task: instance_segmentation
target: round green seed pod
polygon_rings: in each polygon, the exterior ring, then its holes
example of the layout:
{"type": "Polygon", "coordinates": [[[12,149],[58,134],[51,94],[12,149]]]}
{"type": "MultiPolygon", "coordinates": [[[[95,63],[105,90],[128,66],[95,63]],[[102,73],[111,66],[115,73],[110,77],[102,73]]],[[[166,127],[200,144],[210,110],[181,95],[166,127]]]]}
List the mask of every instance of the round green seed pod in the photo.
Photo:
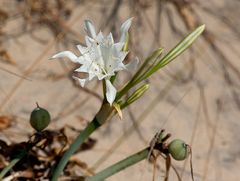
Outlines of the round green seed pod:
{"type": "Polygon", "coordinates": [[[42,108],[37,105],[37,108],[36,108],[31,112],[30,121],[31,126],[37,131],[39,132],[46,128],[49,124],[51,119],[50,116],[49,112],[45,109],[42,108]]]}
{"type": "Polygon", "coordinates": [[[172,141],[168,146],[168,150],[171,155],[174,159],[179,161],[184,160],[187,158],[189,153],[188,148],[185,142],[179,139],[176,139],[172,141]]]}

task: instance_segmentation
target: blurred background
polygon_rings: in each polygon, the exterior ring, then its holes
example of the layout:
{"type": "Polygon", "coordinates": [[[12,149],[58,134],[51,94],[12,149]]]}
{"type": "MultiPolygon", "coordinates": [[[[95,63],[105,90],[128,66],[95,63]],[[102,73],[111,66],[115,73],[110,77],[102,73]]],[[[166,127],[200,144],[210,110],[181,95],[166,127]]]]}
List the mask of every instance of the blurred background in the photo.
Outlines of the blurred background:
{"type": "MultiPolygon", "coordinates": [[[[163,129],[172,134],[172,138],[181,138],[191,145],[193,153],[193,166],[196,180],[235,181],[240,179],[240,148],[239,144],[240,116],[240,66],[239,59],[240,21],[240,0],[213,0],[209,1],[193,0],[104,0],[100,1],[90,0],[0,0],[0,138],[9,143],[15,143],[26,140],[33,131],[29,124],[29,116],[36,102],[51,113],[52,119],[49,129],[57,130],[65,127],[74,128],[78,130],[83,129],[99,109],[102,99],[101,84],[95,80],[82,89],[72,78],[73,71],[78,66],[67,60],[49,60],[50,57],[60,51],[69,50],[79,54],[76,48],[77,44],[85,44],[84,20],[89,19],[94,23],[97,30],[101,30],[106,36],[110,31],[118,39],[121,24],[130,17],[134,17],[130,32],[129,58],[138,56],[141,63],[154,50],[160,47],[164,48],[166,53],[175,45],[189,32],[202,24],[206,24],[206,30],[193,46],[175,60],[152,76],[148,81],[151,85],[150,89],[142,98],[123,112],[123,121],[116,118],[106,124],[91,137],[97,142],[92,149],[76,154],[77,158],[86,164],[81,172],[87,169],[96,172],[140,150],[149,145],[150,141],[158,130],[163,129]]],[[[112,181],[121,180],[152,180],[153,166],[146,160],[115,175],[108,179],[112,181]]],[[[173,161],[183,180],[191,180],[189,160],[185,162],[173,161]]],[[[164,176],[164,160],[159,159],[156,180],[162,180],[164,176]]],[[[128,73],[121,73],[117,82],[118,87],[122,86],[132,75],[128,73]]],[[[69,130],[69,140],[73,139],[76,135],[76,131],[69,130]]],[[[170,180],[178,180],[172,170],[170,180]]]]}

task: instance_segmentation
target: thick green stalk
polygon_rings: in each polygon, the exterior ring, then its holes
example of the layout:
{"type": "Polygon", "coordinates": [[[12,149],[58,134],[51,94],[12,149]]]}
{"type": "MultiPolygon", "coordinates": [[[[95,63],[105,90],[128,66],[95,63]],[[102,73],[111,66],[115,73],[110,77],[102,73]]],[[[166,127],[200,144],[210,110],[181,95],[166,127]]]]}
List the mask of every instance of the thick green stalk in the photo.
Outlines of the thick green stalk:
{"type": "Polygon", "coordinates": [[[55,170],[54,171],[53,175],[51,179],[53,181],[57,181],[58,179],[58,178],[66,165],[70,158],[79,147],[91,134],[94,131],[99,127],[102,125],[97,121],[96,117],[79,135],[71,145],[67,151],[65,153],[58,164],[55,170]]]}
{"type": "Polygon", "coordinates": [[[111,166],[101,171],[95,175],[91,177],[86,178],[86,181],[101,181],[113,175],[122,170],[139,162],[143,160],[144,159],[146,159],[149,153],[149,147],[148,147],[128,157],[123,160],[118,162],[111,166]]]}
{"type": "Polygon", "coordinates": [[[103,104],[100,110],[96,116],[88,125],[79,135],[75,140],[70,146],[69,148],[64,154],[53,173],[51,180],[52,181],[57,181],[60,175],[68,162],[70,158],[77,150],[82,143],[96,130],[102,125],[103,125],[105,121],[109,119],[113,112],[113,108],[107,103],[108,104],[103,104]]]}

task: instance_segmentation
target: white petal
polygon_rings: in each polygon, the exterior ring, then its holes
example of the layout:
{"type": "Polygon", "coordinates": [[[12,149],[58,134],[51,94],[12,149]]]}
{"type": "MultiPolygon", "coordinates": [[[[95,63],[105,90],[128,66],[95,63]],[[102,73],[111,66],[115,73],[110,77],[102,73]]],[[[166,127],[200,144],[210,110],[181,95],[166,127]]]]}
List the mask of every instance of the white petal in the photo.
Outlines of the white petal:
{"type": "Polygon", "coordinates": [[[104,38],[104,36],[102,32],[100,31],[97,36],[96,39],[98,42],[103,42],[104,38]]]}
{"type": "Polygon", "coordinates": [[[121,35],[120,40],[120,42],[125,42],[126,40],[126,36],[129,29],[131,25],[132,21],[133,18],[131,18],[127,20],[122,24],[120,31],[121,35]]]}
{"type": "Polygon", "coordinates": [[[112,71],[114,76],[114,72],[115,72],[120,71],[126,69],[126,66],[120,61],[116,61],[116,64],[114,68],[112,69],[110,73],[112,73],[112,71]]]}
{"type": "Polygon", "coordinates": [[[110,104],[111,106],[113,102],[115,100],[116,94],[117,92],[115,88],[110,81],[111,80],[106,80],[106,96],[107,100],[110,104]]]}
{"type": "Polygon", "coordinates": [[[89,72],[89,80],[91,80],[96,76],[95,72],[90,72],[89,70],[88,74],[89,72]]]}
{"type": "Polygon", "coordinates": [[[65,57],[69,58],[72,62],[77,63],[78,61],[78,57],[76,55],[69,51],[65,51],[61,52],[52,56],[51,59],[60,58],[64,58],[65,57]]]}
{"type": "Polygon", "coordinates": [[[85,20],[85,30],[87,33],[91,38],[95,38],[96,36],[96,32],[94,26],[90,20],[85,20]]]}
{"type": "Polygon", "coordinates": [[[83,56],[79,56],[81,57],[78,57],[77,62],[80,64],[84,64],[86,61],[83,56]]]}
{"type": "Polygon", "coordinates": [[[115,43],[113,46],[115,51],[118,52],[120,52],[123,48],[125,44],[126,43],[120,42],[119,43],[115,43]]]}
{"type": "Polygon", "coordinates": [[[81,54],[85,54],[88,50],[88,48],[81,45],[77,45],[77,47],[81,54]]]}
{"type": "Polygon", "coordinates": [[[103,61],[100,63],[103,64],[106,66],[108,66],[110,62],[111,61],[113,60],[110,59],[111,51],[110,53],[110,48],[105,46],[100,46],[100,52],[101,52],[100,56],[102,56],[103,61]]]}
{"type": "Polygon", "coordinates": [[[84,64],[82,66],[75,70],[73,70],[77,72],[88,73],[89,71],[89,66],[84,64]]]}
{"type": "Polygon", "coordinates": [[[100,74],[96,76],[99,78],[97,79],[101,80],[107,77],[112,76],[114,75],[106,74],[100,74]]]}
{"type": "Polygon", "coordinates": [[[134,59],[129,62],[129,63],[125,65],[128,70],[131,71],[138,69],[137,68],[138,62],[139,64],[139,60],[136,56],[134,59]]]}
{"type": "Polygon", "coordinates": [[[107,41],[111,44],[114,44],[114,41],[111,31],[107,37],[107,41]]]}
{"type": "Polygon", "coordinates": [[[119,55],[118,56],[121,61],[123,61],[127,55],[129,53],[127,52],[119,52],[119,55]]]}
{"type": "Polygon", "coordinates": [[[73,76],[73,79],[78,80],[76,81],[80,81],[79,82],[82,87],[84,87],[85,83],[89,80],[87,78],[85,79],[81,79],[77,77],[73,76]]]}
{"type": "Polygon", "coordinates": [[[90,38],[92,37],[86,36],[85,35],[85,40],[87,47],[89,47],[93,44],[94,40],[95,39],[90,38]]]}

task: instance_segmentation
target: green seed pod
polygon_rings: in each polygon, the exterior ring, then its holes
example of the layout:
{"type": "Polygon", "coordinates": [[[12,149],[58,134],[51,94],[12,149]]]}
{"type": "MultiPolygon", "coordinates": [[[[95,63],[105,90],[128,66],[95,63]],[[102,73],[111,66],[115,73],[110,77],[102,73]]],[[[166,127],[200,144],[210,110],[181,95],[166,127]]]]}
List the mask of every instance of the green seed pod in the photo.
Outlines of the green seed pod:
{"type": "Polygon", "coordinates": [[[30,121],[31,126],[37,131],[39,132],[46,128],[49,124],[51,119],[50,116],[49,112],[45,109],[42,108],[37,105],[37,108],[36,108],[31,112],[30,121]]]}
{"type": "Polygon", "coordinates": [[[187,158],[189,153],[188,148],[184,141],[183,141],[179,139],[176,139],[172,141],[168,146],[168,150],[171,155],[174,159],[179,161],[184,160],[187,158]]]}

